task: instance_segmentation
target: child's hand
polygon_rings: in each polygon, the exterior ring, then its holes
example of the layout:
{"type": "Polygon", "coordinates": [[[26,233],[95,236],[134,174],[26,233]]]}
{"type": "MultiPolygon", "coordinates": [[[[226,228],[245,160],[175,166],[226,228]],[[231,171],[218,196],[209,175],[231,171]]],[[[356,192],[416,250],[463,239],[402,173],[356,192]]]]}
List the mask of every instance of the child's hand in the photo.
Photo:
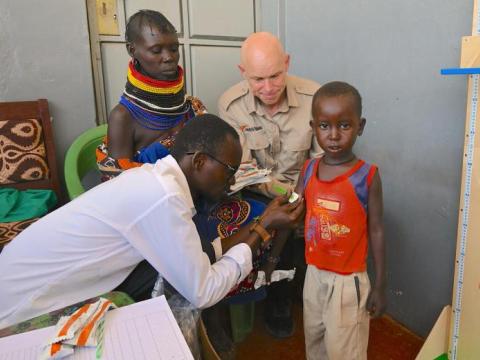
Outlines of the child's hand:
{"type": "Polygon", "coordinates": [[[385,312],[386,306],[386,300],[385,289],[373,288],[370,293],[367,302],[367,310],[372,318],[376,318],[380,316],[385,312]]]}

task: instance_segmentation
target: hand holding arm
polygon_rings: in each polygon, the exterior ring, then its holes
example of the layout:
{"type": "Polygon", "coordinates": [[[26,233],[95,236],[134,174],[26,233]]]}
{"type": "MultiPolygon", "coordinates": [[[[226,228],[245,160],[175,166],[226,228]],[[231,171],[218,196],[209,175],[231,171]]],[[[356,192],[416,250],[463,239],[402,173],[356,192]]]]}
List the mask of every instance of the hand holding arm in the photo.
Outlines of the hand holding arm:
{"type": "MultiPolygon", "coordinates": [[[[303,218],[305,208],[303,199],[300,199],[294,203],[288,203],[288,198],[290,194],[278,197],[271,201],[260,217],[259,224],[266,230],[271,233],[274,230],[285,230],[295,228],[303,218]]],[[[225,252],[232,247],[240,243],[244,242],[252,248],[252,252],[256,250],[260,244],[260,236],[255,232],[250,231],[250,226],[245,226],[235,234],[227,238],[222,239],[222,250],[225,252]]],[[[273,241],[277,241],[277,239],[273,239],[273,241]]]]}

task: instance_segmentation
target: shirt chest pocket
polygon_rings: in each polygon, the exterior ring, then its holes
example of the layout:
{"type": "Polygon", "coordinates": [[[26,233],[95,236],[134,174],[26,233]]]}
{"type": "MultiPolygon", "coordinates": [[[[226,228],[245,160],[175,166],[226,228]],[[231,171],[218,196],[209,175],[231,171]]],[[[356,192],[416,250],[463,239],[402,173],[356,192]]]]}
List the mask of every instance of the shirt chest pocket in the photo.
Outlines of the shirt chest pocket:
{"type": "Polygon", "coordinates": [[[292,132],[287,135],[284,135],[282,139],[282,146],[283,150],[291,152],[301,152],[306,151],[310,149],[312,144],[312,132],[310,129],[302,133],[298,132],[292,132]]]}
{"type": "Polygon", "coordinates": [[[250,128],[246,128],[244,131],[246,141],[246,145],[249,149],[254,151],[266,149],[269,145],[269,141],[265,132],[262,127],[254,127],[250,128]]]}
{"type": "Polygon", "coordinates": [[[312,142],[311,133],[304,133],[302,134],[293,132],[282,139],[282,144],[279,159],[282,165],[282,171],[284,176],[293,182],[296,182],[299,173],[303,164],[308,157],[312,142]]]}

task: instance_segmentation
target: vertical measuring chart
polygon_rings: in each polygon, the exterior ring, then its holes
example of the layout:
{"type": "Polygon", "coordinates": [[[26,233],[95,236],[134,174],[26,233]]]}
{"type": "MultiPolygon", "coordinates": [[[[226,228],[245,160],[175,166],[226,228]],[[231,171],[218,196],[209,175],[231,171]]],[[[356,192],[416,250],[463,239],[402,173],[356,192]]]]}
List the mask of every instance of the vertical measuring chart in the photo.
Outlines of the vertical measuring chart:
{"type": "Polygon", "coordinates": [[[453,287],[453,293],[449,350],[448,357],[452,360],[461,360],[480,359],[480,139],[478,133],[480,129],[480,124],[478,103],[479,99],[480,71],[480,11],[477,0],[474,0],[472,36],[462,38],[462,47],[461,68],[441,70],[443,75],[468,75],[467,107],[466,112],[464,154],[462,172],[461,196],[459,204],[459,210],[455,267],[455,275],[453,287]]]}
{"type": "Polygon", "coordinates": [[[480,350],[474,350],[475,343],[470,338],[475,334],[480,334],[469,323],[469,319],[473,319],[476,315],[472,313],[472,307],[475,295],[472,291],[472,285],[475,285],[475,272],[471,265],[472,260],[478,263],[480,253],[474,248],[478,247],[477,240],[480,235],[480,231],[475,224],[476,220],[480,214],[480,210],[477,205],[479,195],[478,180],[479,176],[475,174],[473,170],[478,170],[478,166],[474,166],[476,160],[480,159],[480,154],[475,154],[480,140],[476,138],[476,133],[478,117],[478,100],[479,74],[469,75],[469,107],[467,115],[462,185],[457,243],[456,268],[455,278],[453,291],[451,340],[449,354],[451,359],[468,359],[462,353],[477,353],[480,357],[480,350]]]}

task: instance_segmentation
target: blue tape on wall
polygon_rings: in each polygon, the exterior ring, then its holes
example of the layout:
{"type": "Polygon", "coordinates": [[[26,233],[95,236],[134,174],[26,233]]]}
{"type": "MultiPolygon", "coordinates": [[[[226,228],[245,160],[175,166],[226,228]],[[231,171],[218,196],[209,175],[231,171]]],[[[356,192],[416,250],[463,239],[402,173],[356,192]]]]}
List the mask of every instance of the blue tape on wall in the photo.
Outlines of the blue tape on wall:
{"type": "Polygon", "coordinates": [[[442,74],[440,75],[461,75],[476,74],[480,74],[480,68],[447,68],[445,69],[441,69],[440,73],[442,74]]]}

